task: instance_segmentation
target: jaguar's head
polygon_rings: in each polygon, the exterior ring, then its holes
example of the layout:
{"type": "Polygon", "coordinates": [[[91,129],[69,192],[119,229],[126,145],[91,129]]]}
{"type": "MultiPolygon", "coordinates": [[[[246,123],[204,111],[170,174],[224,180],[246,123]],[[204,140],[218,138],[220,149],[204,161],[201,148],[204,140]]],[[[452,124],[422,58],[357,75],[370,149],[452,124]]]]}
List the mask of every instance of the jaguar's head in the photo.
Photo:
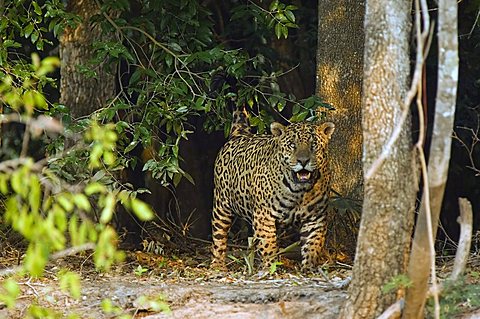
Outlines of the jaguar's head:
{"type": "Polygon", "coordinates": [[[327,122],[321,124],[305,123],[295,123],[287,126],[274,122],[271,126],[271,131],[274,137],[279,139],[280,151],[285,164],[289,167],[292,178],[295,183],[313,183],[318,177],[324,167],[328,165],[326,156],[328,143],[329,142],[335,127],[333,123],[327,122]]]}

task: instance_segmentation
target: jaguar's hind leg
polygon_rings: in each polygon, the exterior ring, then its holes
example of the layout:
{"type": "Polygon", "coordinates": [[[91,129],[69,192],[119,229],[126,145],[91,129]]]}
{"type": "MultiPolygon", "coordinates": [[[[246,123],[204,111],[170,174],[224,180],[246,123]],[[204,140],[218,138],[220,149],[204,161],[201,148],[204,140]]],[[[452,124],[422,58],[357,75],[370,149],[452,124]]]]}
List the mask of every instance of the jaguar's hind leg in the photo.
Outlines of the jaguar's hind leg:
{"type": "Polygon", "coordinates": [[[211,263],[210,268],[215,269],[226,270],[225,259],[227,249],[227,245],[228,233],[232,223],[232,215],[230,211],[224,208],[218,207],[214,207],[213,211],[212,224],[212,234],[213,244],[212,249],[213,259],[211,263]]]}

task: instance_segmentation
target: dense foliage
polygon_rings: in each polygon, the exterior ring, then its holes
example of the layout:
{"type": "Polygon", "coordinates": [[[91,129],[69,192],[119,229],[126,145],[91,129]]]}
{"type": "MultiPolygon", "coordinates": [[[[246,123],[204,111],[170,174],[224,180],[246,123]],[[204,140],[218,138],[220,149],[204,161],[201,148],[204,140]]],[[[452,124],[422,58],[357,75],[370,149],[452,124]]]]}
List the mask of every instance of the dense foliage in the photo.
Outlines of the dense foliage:
{"type": "MultiPolygon", "coordinates": [[[[154,177],[165,183],[177,183],[183,175],[192,180],[187,173],[180,168],[179,145],[181,139],[187,139],[189,134],[200,128],[192,125],[192,119],[200,117],[206,131],[223,130],[228,136],[232,110],[227,107],[229,100],[234,100],[237,105],[247,105],[252,114],[249,122],[262,133],[273,118],[272,113],[283,111],[288,102],[293,109],[293,120],[315,119],[315,110],[321,102],[314,98],[298,102],[294,96],[281,92],[277,80],[282,71],[276,63],[266,56],[268,37],[273,38],[272,29],[278,38],[288,36],[288,27],[297,27],[293,11],[296,7],[273,1],[267,9],[251,1],[244,4],[238,3],[230,9],[232,14],[228,23],[236,27],[225,26],[225,34],[249,26],[250,38],[254,35],[260,39],[251,45],[252,50],[235,48],[223,39],[228,35],[216,32],[209,9],[201,6],[198,1],[106,1],[102,7],[102,14],[98,16],[98,21],[106,32],[116,32],[118,41],[111,43],[96,43],[93,65],[105,61],[114,64],[118,63],[126,71],[122,76],[119,95],[108,107],[98,112],[99,118],[104,121],[115,121],[122,134],[120,141],[125,154],[141,143],[144,148],[154,145],[158,152],[145,164],[144,169],[151,171],[154,177]],[[212,83],[212,79],[221,72],[228,80],[216,87],[212,83]]],[[[125,165],[135,164],[136,158],[131,158],[125,165]]],[[[86,67],[86,74],[93,76],[91,68],[86,67]]]]}

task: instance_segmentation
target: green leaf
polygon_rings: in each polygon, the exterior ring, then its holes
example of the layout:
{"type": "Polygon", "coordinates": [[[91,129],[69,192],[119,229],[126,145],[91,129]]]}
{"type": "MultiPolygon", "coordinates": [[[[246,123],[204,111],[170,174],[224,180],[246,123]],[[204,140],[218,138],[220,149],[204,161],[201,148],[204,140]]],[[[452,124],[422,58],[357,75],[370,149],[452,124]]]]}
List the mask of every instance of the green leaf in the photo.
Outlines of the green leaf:
{"type": "Polygon", "coordinates": [[[179,52],[183,51],[182,50],[181,46],[177,43],[175,42],[171,42],[170,44],[169,42],[169,47],[173,50],[179,52]]]}
{"type": "Polygon", "coordinates": [[[29,203],[31,209],[31,213],[36,215],[39,211],[40,205],[41,195],[41,191],[40,182],[37,176],[33,175],[32,175],[30,179],[29,203]]]}
{"type": "Polygon", "coordinates": [[[277,270],[277,267],[281,265],[283,265],[283,263],[281,262],[275,262],[271,264],[269,271],[269,272],[272,276],[277,270]]]}
{"type": "Polygon", "coordinates": [[[81,209],[87,212],[88,212],[91,210],[91,206],[89,201],[87,197],[83,194],[80,193],[78,194],[73,195],[73,200],[76,206],[81,209]]]}
{"type": "Polygon", "coordinates": [[[140,220],[145,221],[146,221],[150,220],[154,218],[154,214],[150,207],[144,202],[136,198],[132,198],[131,201],[131,206],[135,214],[140,220]]]}
{"type": "Polygon", "coordinates": [[[16,281],[12,278],[7,278],[3,283],[2,287],[4,291],[0,295],[0,302],[4,303],[7,307],[7,308],[11,309],[15,307],[17,298],[20,295],[21,291],[16,281]]]}
{"type": "Polygon", "coordinates": [[[124,151],[125,154],[130,152],[131,151],[138,145],[139,141],[137,140],[135,141],[133,141],[128,144],[124,151]]]}
{"type": "Polygon", "coordinates": [[[2,173],[1,175],[0,173],[0,192],[5,195],[8,193],[8,179],[7,175],[2,173]]]}
{"type": "Polygon", "coordinates": [[[39,33],[36,29],[31,35],[31,39],[32,43],[34,43],[38,40],[39,36],[39,33]]]}
{"type": "Polygon", "coordinates": [[[116,199],[114,194],[110,193],[110,195],[109,193],[105,199],[104,206],[104,207],[101,213],[100,218],[100,223],[104,224],[108,223],[112,219],[114,211],[116,204],[116,199]]]}
{"type": "Polygon", "coordinates": [[[85,240],[85,238],[80,238],[79,233],[78,222],[78,218],[76,215],[72,215],[68,223],[68,232],[70,236],[71,244],[74,246],[83,244],[85,240]]]}
{"type": "Polygon", "coordinates": [[[69,212],[73,211],[74,205],[74,204],[71,200],[71,194],[67,193],[65,193],[57,195],[56,199],[59,204],[68,212],[69,212]]]}
{"type": "Polygon", "coordinates": [[[40,7],[35,0],[34,2],[33,0],[32,4],[34,8],[34,12],[39,15],[42,15],[42,11],[40,7]]]}
{"type": "Polygon", "coordinates": [[[24,35],[25,38],[31,37],[30,36],[32,33],[34,29],[34,27],[33,23],[29,23],[24,29],[23,31],[24,35]]]}
{"type": "Polygon", "coordinates": [[[269,7],[269,10],[272,11],[277,10],[279,2],[278,0],[273,0],[275,1],[272,1],[269,7]]]}
{"type": "Polygon", "coordinates": [[[85,187],[84,191],[87,196],[90,196],[96,193],[104,193],[106,192],[106,188],[103,184],[96,182],[94,182],[89,184],[85,187]]]}
{"type": "Polygon", "coordinates": [[[60,289],[64,292],[70,293],[71,296],[75,299],[79,299],[81,296],[81,291],[80,276],[78,273],[71,271],[63,270],[61,271],[60,271],[58,276],[59,278],[60,289]]]}
{"type": "Polygon", "coordinates": [[[281,25],[281,32],[285,39],[288,37],[288,30],[287,26],[281,25]]]}
{"type": "Polygon", "coordinates": [[[4,49],[5,48],[10,48],[8,47],[18,48],[22,46],[21,44],[13,40],[9,39],[8,39],[3,42],[4,49]]]}
{"type": "Polygon", "coordinates": [[[186,172],[182,171],[183,176],[193,185],[195,185],[195,184],[194,180],[192,176],[186,172]]]}
{"type": "Polygon", "coordinates": [[[13,173],[10,180],[12,188],[14,192],[20,195],[25,199],[28,194],[28,190],[24,182],[25,176],[23,170],[17,170],[13,172],[13,173]]]}
{"type": "Polygon", "coordinates": [[[24,266],[27,271],[33,276],[40,276],[43,274],[45,266],[47,262],[49,251],[48,247],[46,246],[47,242],[45,241],[34,241],[29,244],[24,261],[24,266]]]}
{"type": "Polygon", "coordinates": [[[130,78],[129,83],[130,87],[131,86],[137,83],[143,74],[143,69],[141,68],[137,68],[134,72],[130,78]]]}
{"type": "Polygon", "coordinates": [[[279,39],[280,39],[282,35],[282,25],[278,23],[278,24],[275,25],[275,34],[278,40],[279,39]]]}
{"type": "Polygon", "coordinates": [[[184,113],[188,111],[188,107],[184,105],[180,106],[179,109],[178,107],[176,111],[179,113],[184,113]]]}
{"type": "Polygon", "coordinates": [[[170,66],[174,63],[173,62],[174,57],[170,54],[167,53],[165,57],[165,62],[167,66],[168,67],[172,67],[170,66]]]}
{"type": "Polygon", "coordinates": [[[284,13],[286,17],[290,22],[294,23],[295,21],[295,16],[293,12],[289,10],[286,10],[284,13]]]}
{"type": "Polygon", "coordinates": [[[177,157],[178,157],[179,148],[180,147],[176,144],[172,146],[172,151],[174,156],[177,157]]]}

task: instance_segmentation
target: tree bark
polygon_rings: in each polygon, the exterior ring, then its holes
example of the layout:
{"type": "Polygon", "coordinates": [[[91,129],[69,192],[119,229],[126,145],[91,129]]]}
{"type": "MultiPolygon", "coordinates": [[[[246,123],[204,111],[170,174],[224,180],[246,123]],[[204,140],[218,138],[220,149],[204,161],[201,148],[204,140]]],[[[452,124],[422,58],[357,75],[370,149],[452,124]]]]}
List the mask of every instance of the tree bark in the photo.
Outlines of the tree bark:
{"type": "Polygon", "coordinates": [[[343,255],[353,260],[355,249],[355,239],[358,233],[359,205],[363,197],[363,182],[361,157],[362,143],[361,114],[361,96],[363,73],[363,50],[364,38],[363,23],[365,7],[365,1],[341,0],[334,1],[318,1],[318,31],[317,54],[317,73],[316,93],[324,101],[334,106],[335,110],[327,112],[327,119],[335,123],[336,129],[329,147],[331,168],[333,172],[332,190],[339,194],[338,205],[333,200],[331,206],[337,209],[329,215],[327,221],[329,229],[327,241],[328,248],[341,254],[329,257],[338,258],[343,255]]]}
{"type": "Polygon", "coordinates": [[[345,197],[361,200],[363,196],[363,184],[361,156],[362,152],[361,105],[361,94],[363,74],[363,53],[364,37],[363,24],[365,8],[365,2],[352,0],[339,0],[335,1],[318,1],[318,13],[317,74],[317,95],[326,102],[333,105],[336,109],[327,113],[328,120],[335,123],[335,135],[330,144],[330,163],[334,173],[332,187],[335,191],[345,197]]]}
{"type": "Polygon", "coordinates": [[[98,109],[106,104],[107,100],[113,98],[115,94],[115,74],[116,67],[113,65],[108,66],[107,63],[102,63],[95,68],[96,78],[89,78],[79,72],[77,68],[78,65],[88,65],[88,61],[92,58],[92,44],[96,41],[105,41],[110,39],[114,40],[114,34],[107,35],[103,35],[99,25],[93,26],[90,20],[91,17],[100,12],[100,9],[94,0],[79,0],[77,1],[68,1],[67,10],[80,16],[83,21],[75,28],[66,28],[60,40],[61,75],[60,86],[60,102],[68,107],[71,111],[71,115],[73,119],[86,116],[98,109]],[[109,67],[114,72],[108,72],[109,67]]]}
{"type": "MultiPolygon", "coordinates": [[[[349,296],[339,318],[375,318],[397,299],[396,292],[385,292],[381,289],[391,280],[405,271],[412,227],[416,188],[414,176],[410,123],[409,118],[404,126],[398,139],[393,145],[386,159],[370,178],[365,180],[363,210],[359,233],[352,281],[348,291],[349,296]]],[[[405,1],[380,1],[368,0],[366,4],[365,23],[365,43],[363,97],[363,154],[364,176],[381,153],[383,148],[400,120],[403,107],[410,107],[404,104],[409,73],[409,53],[408,42],[410,27],[411,2],[405,1]]]]}
{"type": "Polygon", "coordinates": [[[412,286],[407,290],[403,318],[423,318],[424,306],[426,301],[432,256],[429,241],[425,205],[430,205],[433,239],[435,238],[448,174],[457,90],[459,61],[458,55],[457,4],[455,0],[440,0],[438,4],[438,30],[439,64],[437,91],[433,132],[428,167],[428,178],[430,198],[426,203],[425,192],[422,197],[420,210],[417,221],[408,272],[408,276],[412,282],[412,286]]]}

